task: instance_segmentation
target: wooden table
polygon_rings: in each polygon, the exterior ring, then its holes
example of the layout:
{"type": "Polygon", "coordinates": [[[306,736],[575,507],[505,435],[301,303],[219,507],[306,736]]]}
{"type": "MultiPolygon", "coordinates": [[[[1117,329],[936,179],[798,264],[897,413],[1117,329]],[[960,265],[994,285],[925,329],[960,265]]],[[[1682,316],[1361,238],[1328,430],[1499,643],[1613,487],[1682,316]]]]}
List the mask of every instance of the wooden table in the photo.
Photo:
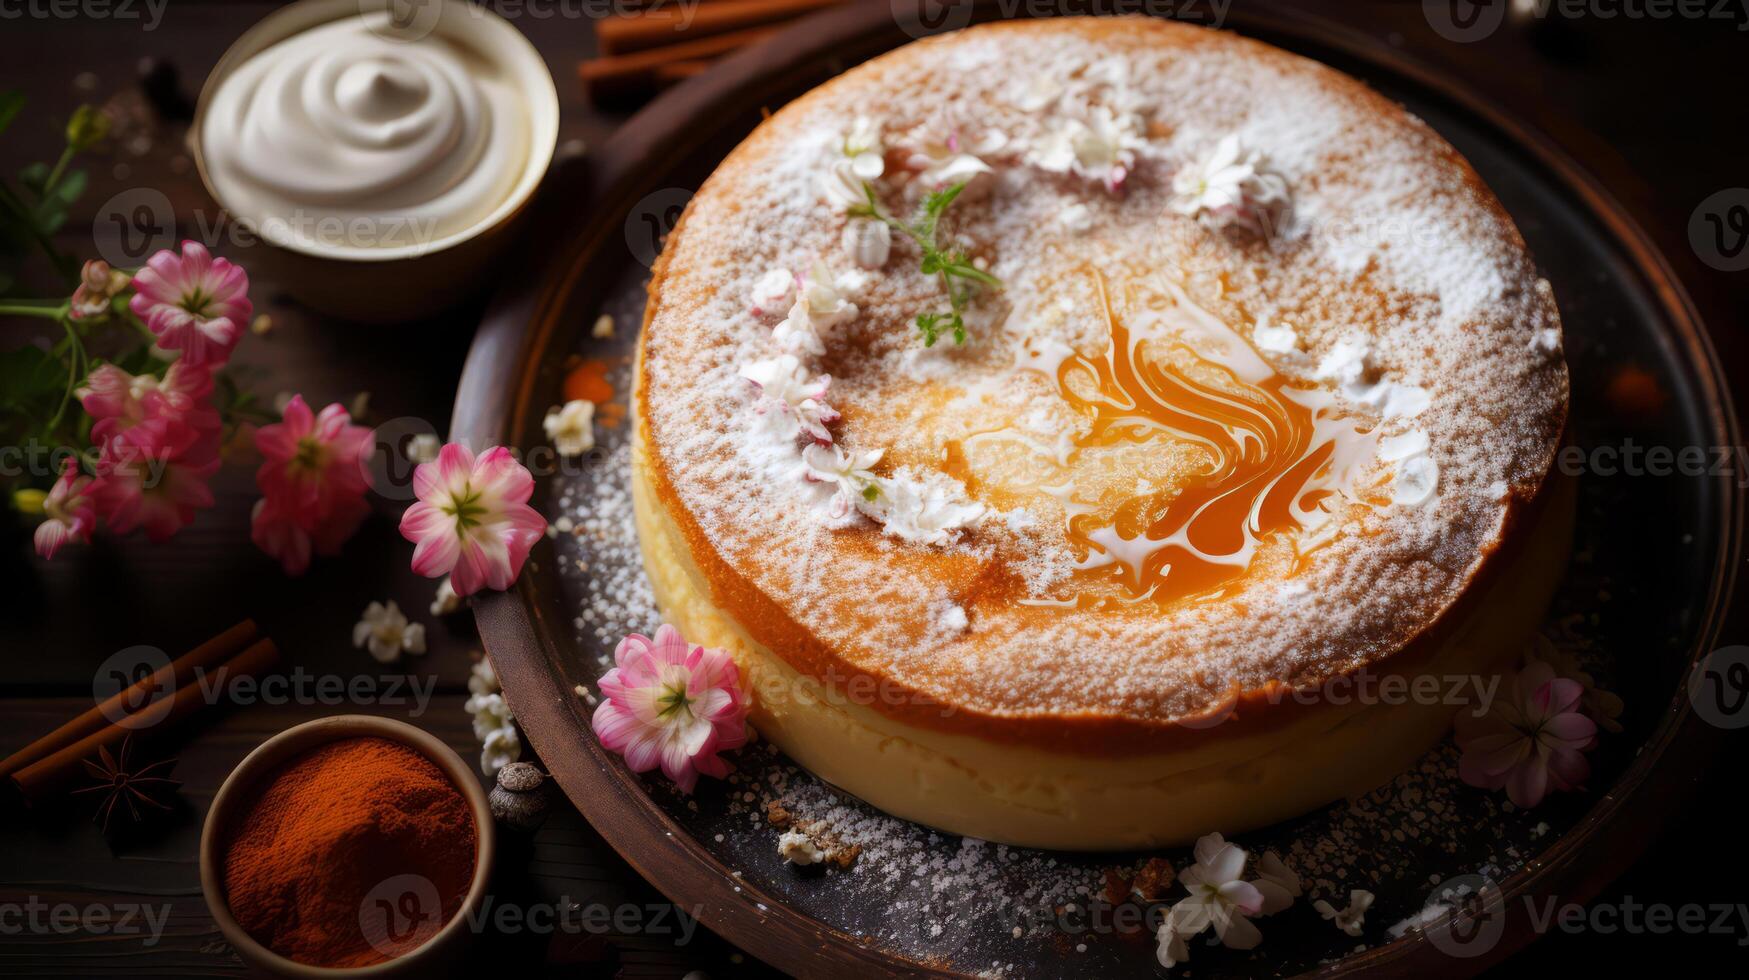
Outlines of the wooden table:
{"type": "MultiPolygon", "coordinates": [[[[402,503],[377,499],[375,516],[337,559],[318,560],[307,577],[288,581],[248,540],[248,514],[257,495],[251,465],[232,465],[214,483],[218,504],[166,546],[106,538],[45,564],[29,555],[28,529],[0,522],[0,653],[6,674],[0,689],[0,753],[9,753],[90,703],[94,669],[119,649],[146,643],[176,654],[247,614],[284,649],[286,665],[312,675],[410,678],[434,691],[428,705],[302,703],[257,704],[215,716],[190,729],[179,758],[185,808],[161,833],[113,852],[95,828],[79,819],[9,816],[0,846],[0,908],[31,898],[80,906],[162,902],[171,910],[163,940],[0,928],[0,973],[235,974],[241,965],[217,936],[199,893],[194,856],[204,805],[234,763],[269,734],[311,717],[350,711],[393,714],[428,728],[469,758],[478,754],[462,704],[474,637],[466,618],[441,623],[426,613],[434,585],[407,570],[411,548],[394,530],[402,503]],[[430,654],[383,668],[350,645],[350,629],[367,602],[391,598],[429,627],[430,654]]],[[[1748,182],[1749,133],[1737,70],[1745,44],[1734,23],[1545,18],[1467,45],[1449,42],[1430,29],[1419,1],[1356,3],[1304,16],[1332,16],[1465,80],[1546,131],[1610,185],[1662,246],[1707,314],[1727,365],[1744,365],[1749,275],[1708,269],[1688,246],[1689,215],[1709,193],[1748,182]]],[[[0,19],[0,89],[22,89],[31,101],[0,145],[0,172],[10,173],[57,150],[56,128],[76,103],[118,100],[139,107],[144,125],[86,163],[92,183],[59,242],[68,251],[89,255],[94,216],[115,195],[134,188],[158,188],[171,200],[181,235],[193,234],[218,213],[193,174],[180,124],[155,118],[137,95],[141,59],[169,62],[190,97],[227,44],[275,5],[257,0],[174,2],[150,28],[143,3],[134,20],[112,14],[0,19]]],[[[236,358],[263,397],[296,390],[317,406],[370,391],[369,424],[413,416],[444,430],[459,370],[484,297],[439,319],[391,328],[345,324],[298,306],[272,282],[256,279],[251,296],[276,324],[270,336],[246,338],[236,358]]],[[[646,905],[661,900],[569,810],[505,863],[507,894],[646,905]]],[[[481,963],[589,963],[627,975],[742,974],[756,966],[709,937],[677,948],[670,939],[633,932],[581,937],[495,936],[474,953],[481,963]]],[[[554,13],[516,20],[549,62],[560,93],[562,153],[607,139],[623,117],[591,108],[574,81],[574,64],[594,49],[591,24],[575,15],[591,5],[530,3],[510,9],[554,13]]],[[[1652,847],[1647,859],[1600,901],[1738,902],[1745,860],[1735,847],[1695,876],[1685,839],[1652,847]]],[[[1525,965],[1608,957],[1627,939],[1556,934],[1524,953],[1525,965]]],[[[1723,954],[1739,937],[1639,937],[1637,941],[1712,944],[1723,954]]],[[[1730,776],[1720,773],[1684,819],[1707,821],[1705,804],[1730,776]]],[[[5,322],[0,347],[28,340],[34,324],[5,322]]],[[[1724,824],[1716,817],[1701,830],[1715,841],[1724,824]]],[[[39,8],[0,2],[0,13],[39,8]]]]}

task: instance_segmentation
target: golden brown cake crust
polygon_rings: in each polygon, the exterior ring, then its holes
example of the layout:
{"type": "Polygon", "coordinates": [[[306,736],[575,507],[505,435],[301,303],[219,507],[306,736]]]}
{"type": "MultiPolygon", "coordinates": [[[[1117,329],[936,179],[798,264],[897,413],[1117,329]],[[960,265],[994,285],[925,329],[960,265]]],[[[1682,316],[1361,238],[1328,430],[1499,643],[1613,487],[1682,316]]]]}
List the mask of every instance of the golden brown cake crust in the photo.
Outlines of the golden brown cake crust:
{"type": "Polygon", "coordinates": [[[1427,126],[1349,77],[1264,44],[1166,21],[1122,18],[1001,23],[915,43],[850,71],[775,113],[726,159],[693,200],[653,270],[635,402],[652,487],[686,538],[716,604],[803,674],[822,679],[872,678],[883,685],[874,707],[911,724],[1081,752],[1155,751],[1175,738],[1204,738],[1196,720],[1237,707],[1241,725],[1278,725],[1296,702],[1280,695],[1365,668],[1400,670],[1433,641],[1537,498],[1566,418],[1567,382],[1552,291],[1537,275],[1516,229],[1468,164],[1427,126]],[[858,114],[880,121],[890,152],[945,130],[997,131],[1006,136],[986,198],[954,206],[952,233],[1004,280],[1005,290],[974,305],[967,347],[922,349],[910,319],[939,294],[902,242],[858,298],[859,315],[830,334],[818,368],[830,374],[840,444],[886,447],[884,466],[931,467],[987,406],[1008,399],[1016,412],[1057,397],[1040,375],[1012,372],[1017,352],[1050,341],[1090,354],[1107,341],[1087,269],[1110,277],[1168,275],[1194,303],[1249,339],[1259,322],[1293,325],[1299,348],[1271,359],[1281,372],[1310,385],[1341,343],[1364,342],[1371,374],[1425,390],[1425,411],[1379,423],[1378,435],[1424,434],[1440,477],[1430,500],[1418,506],[1354,501],[1333,518],[1333,538],[1295,562],[1292,541],[1274,541],[1240,583],[1217,598],[1092,610],[1026,605],[1020,599],[1063,594],[1062,512],[1008,505],[942,547],[897,541],[872,524],[821,521],[816,488],[787,476],[757,444],[742,366],[772,354],[771,323],[747,310],[752,285],[771,268],[805,271],[822,255],[841,265],[843,217],[819,194],[817,181],[858,114]],[[1117,64],[1148,125],[1121,194],[1027,162],[1054,114],[1026,109],[1033,78],[1070,80],[1117,64]],[[1240,134],[1292,188],[1293,222],[1271,243],[1222,231],[1173,211],[1173,175],[1199,162],[1227,134],[1240,134]],[[1092,211],[1091,231],[1070,232],[1055,217],[1073,203],[1092,211]]]}

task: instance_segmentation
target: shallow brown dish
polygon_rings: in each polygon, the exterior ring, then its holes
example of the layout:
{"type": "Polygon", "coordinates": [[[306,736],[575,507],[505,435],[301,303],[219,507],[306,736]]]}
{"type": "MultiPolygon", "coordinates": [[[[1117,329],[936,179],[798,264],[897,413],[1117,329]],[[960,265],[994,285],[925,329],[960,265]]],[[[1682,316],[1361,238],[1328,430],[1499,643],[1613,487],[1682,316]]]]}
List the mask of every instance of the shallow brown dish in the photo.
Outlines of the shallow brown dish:
{"type": "MultiPolygon", "coordinates": [[[[1611,641],[1635,653],[1614,685],[1631,693],[1627,731],[1600,760],[1593,789],[1564,799],[1554,833],[1532,845],[1526,865],[1500,878],[1497,940],[1452,954],[1448,923],[1326,963],[1343,951],[1320,921],[1316,936],[1279,928],[1252,960],[1202,960],[1195,974],[1270,967],[1281,972],[1471,973],[1502,957],[1534,936],[1522,897],[1584,902],[1625,866],[1702,766],[1715,732],[1692,713],[1682,683],[1699,657],[1713,649],[1732,591],[1742,528],[1742,494],[1727,482],[1581,479],[1581,544],[1621,598],[1661,616],[1603,612],[1611,641]],[[1622,512],[1643,523],[1635,535],[1604,534],[1622,512]]],[[[908,40],[922,29],[895,21],[888,4],[872,4],[822,14],[673,91],[642,112],[596,155],[560,170],[541,209],[548,221],[528,244],[531,273],[499,295],[476,341],[459,390],[451,437],[482,444],[541,445],[540,417],[557,398],[561,361],[577,349],[600,307],[632,284],[698,179],[759,119],[759,108],[781,103],[845,67],[908,40]]],[[[1233,12],[1231,27],[1355,74],[1408,106],[1466,154],[1516,219],[1560,299],[1574,374],[1574,438],[1585,444],[1738,445],[1741,439],[1718,364],[1696,314],[1666,263],[1606,192],[1540,138],[1374,41],[1268,13],[1265,7],[1233,12]],[[1667,409],[1654,417],[1625,418],[1606,403],[1605,382],[1624,363],[1646,369],[1670,396],[1667,409]]],[[[515,590],[476,603],[483,638],[527,734],[570,797],[629,862],[679,904],[699,907],[703,922],[753,954],[795,974],[877,970],[915,974],[972,972],[990,965],[964,957],[963,936],[909,950],[869,937],[916,926],[878,896],[830,894],[791,875],[768,852],[736,848],[747,827],[706,806],[694,812],[630,773],[589,732],[589,708],[571,689],[596,678],[599,650],[578,638],[570,623],[579,600],[557,569],[563,554],[544,544],[515,590]]],[[[1151,941],[1104,935],[1025,948],[1014,957],[1041,975],[1155,975],[1151,941]]],[[[1388,923],[1419,907],[1416,896],[1380,896],[1381,919],[1388,923]]]]}
{"type": "Polygon", "coordinates": [[[220,787],[208,809],[200,840],[199,865],[202,890],[220,933],[248,966],[261,975],[299,980],[334,980],[338,978],[373,979],[443,975],[469,937],[468,920],[483,903],[495,852],[494,823],[487,796],[467,763],[437,737],[404,722],[367,715],[342,715],[301,723],[266,740],[241,761],[220,787]],[[332,741],[362,737],[386,738],[407,745],[440,768],[467,801],[476,827],[475,874],[458,913],[426,942],[403,955],[362,968],[328,968],[296,962],[267,949],[251,937],[233,918],[224,892],[221,848],[224,830],[255,785],[292,758],[332,741]]]}

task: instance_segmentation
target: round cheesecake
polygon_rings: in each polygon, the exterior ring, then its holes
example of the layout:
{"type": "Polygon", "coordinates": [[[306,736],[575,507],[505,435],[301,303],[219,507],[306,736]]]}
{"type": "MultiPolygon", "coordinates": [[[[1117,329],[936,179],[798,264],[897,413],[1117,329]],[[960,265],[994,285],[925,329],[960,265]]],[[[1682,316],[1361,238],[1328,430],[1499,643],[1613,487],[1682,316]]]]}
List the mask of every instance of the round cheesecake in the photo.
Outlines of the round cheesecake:
{"type": "Polygon", "coordinates": [[[662,613],[693,642],[730,649],[750,685],[755,727],[819,777],[898,816],[970,836],[1032,846],[1095,849],[1153,846],[1266,825],[1390,779],[1443,735],[1456,708],[1533,630],[1565,561],[1572,492],[1548,476],[1569,403],[1557,307],[1508,217],[1460,154],[1403,109],[1328,67],[1234,35],[1143,18],[1064,19],[993,24],[914,43],[849,71],[771,115],[708,179],[669,238],[651,280],[638,369],[633,479],[641,547],[662,613]]]}

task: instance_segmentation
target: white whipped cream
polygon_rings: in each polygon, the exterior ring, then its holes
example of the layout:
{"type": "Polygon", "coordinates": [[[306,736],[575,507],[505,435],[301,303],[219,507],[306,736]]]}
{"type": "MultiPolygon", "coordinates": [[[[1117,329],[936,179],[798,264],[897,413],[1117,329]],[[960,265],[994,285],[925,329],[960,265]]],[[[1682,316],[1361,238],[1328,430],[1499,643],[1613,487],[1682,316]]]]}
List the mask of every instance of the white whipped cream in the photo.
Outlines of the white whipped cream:
{"type": "Polygon", "coordinates": [[[1253,332],[1253,343],[1258,349],[1272,353],[1283,354],[1295,352],[1298,348],[1299,338],[1293,327],[1287,324],[1271,325],[1266,319],[1260,318],[1255,325],[1253,332]]]}
{"type": "Polygon", "coordinates": [[[1430,456],[1431,443],[1426,433],[1420,430],[1411,430],[1401,434],[1381,439],[1378,448],[1378,458],[1381,462],[1397,464],[1392,483],[1392,499],[1395,504],[1412,506],[1424,503],[1431,498],[1437,487],[1440,469],[1430,456]]]}
{"type": "Polygon", "coordinates": [[[296,34],[254,55],[221,80],[204,115],[200,138],[210,181],[225,207],[272,242],[312,250],[428,249],[496,218],[527,177],[537,140],[517,66],[494,60],[493,51],[511,60],[506,45],[462,45],[439,30],[410,41],[397,38],[386,11],[339,20],[296,34]]]}
{"type": "Polygon", "coordinates": [[[1317,365],[1316,375],[1319,379],[1335,382],[1340,392],[1350,400],[1366,407],[1385,419],[1414,417],[1425,410],[1431,403],[1430,395],[1419,386],[1382,379],[1375,381],[1368,381],[1370,348],[1364,341],[1348,339],[1338,342],[1317,365]]]}

